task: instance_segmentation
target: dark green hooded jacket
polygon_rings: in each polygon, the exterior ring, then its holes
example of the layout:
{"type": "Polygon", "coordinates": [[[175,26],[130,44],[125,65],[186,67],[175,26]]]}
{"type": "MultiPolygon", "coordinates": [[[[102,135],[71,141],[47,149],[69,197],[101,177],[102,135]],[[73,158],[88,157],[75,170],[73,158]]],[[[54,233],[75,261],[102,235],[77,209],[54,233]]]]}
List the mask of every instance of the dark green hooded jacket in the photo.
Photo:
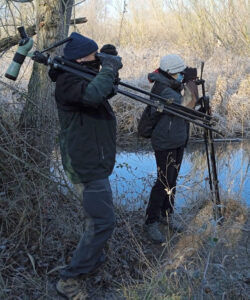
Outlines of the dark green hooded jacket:
{"type": "Polygon", "coordinates": [[[73,184],[84,183],[94,180],[108,177],[112,172],[115,163],[116,143],[116,121],[115,116],[111,107],[107,100],[112,92],[114,87],[113,83],[115,78],[113,71],[108,68],[103,67],[96,77],[89,83],[76,75],[66,72],[59,72],[56,76],[56,87],[55,96],[58,109],[58,114],[61,127],[61,130],[59,139],[63,166],[66,173],[73,184]]]}
{"type": "MultiPolygon", "coordinates": [[[[155,151],[160,151],[172,149],[175,149],[182,146],[186,146],[188,140],[189,134],[189,125],[186,121],[179,117],[166,113],[162,113],[152,133],[151,142],[152,142],[152,146],[155,151]]],[[[151,91],[167,99],[173,99],[176,104],[182,104],[183,98],[181,94],[182,86],[179,82],[172,78],[166,73],[159,69],[154,72],[148,75],[149,81],[155,83],[151,91]]],[[[156,109],[151,107],[152,114],[155,113],[156,109]]]]}

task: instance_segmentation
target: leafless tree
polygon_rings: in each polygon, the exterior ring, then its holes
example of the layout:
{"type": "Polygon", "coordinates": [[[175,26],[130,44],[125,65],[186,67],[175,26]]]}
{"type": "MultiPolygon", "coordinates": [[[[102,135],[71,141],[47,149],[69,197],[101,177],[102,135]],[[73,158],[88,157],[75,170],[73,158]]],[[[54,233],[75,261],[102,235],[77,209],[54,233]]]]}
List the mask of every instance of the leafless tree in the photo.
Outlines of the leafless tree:
{"type": "MultiPolygon", "coordinates": [[[[54,145],[55,135],[55,116],[56,114],[54,96],[53,95],[54,87],[48,76],[47,67],[34,63],[32,74],[28,86],[28,99],[24,107],[20,120],[20,127],[27,132],[31,144],[42,152],[47,154],[49,159],[51,153],[54,145]]],[[[73,0],[64,1],[48,0],[39,0],[37,3],[36,13],[37,47],[40,50],[48,47],[52,44],[63,38],[67,35],[72,8],[73,0]]],[[[44,157],[39,158],[36,153],[36,158],[32,157],[32,159],[40,163],[42,158],[44,162],[44,157]]],[[[53,54],[59,54],[60,49],[53,50],[53,54]]]]}
{"type": "MultiPolygon", "coordinates": [[[[38,51],[48,47],[67,36],[70,23],[73,24],[86,22],[86,18],[80,18],[77,20],[70,20],[73,5],[79,5],[73,0],[3,0],[0,2],[5,10],[7,9],[9,13],[7,14],[0,11],[1,17],[2,15],[0,26],[5,33],[5,37],[0,40],[0,51],[6,51],[12,46],[18,43],[19,37],[15,32],[16,27],[22,25],[28,25],[27,30],[29,36],[37,34],[36,39],[37,40],[36,47],[38,51]],[[29,14],[29,23],[33,21],[37,24],[29,24],[23,21],[27,6],[30,6],[30,12],[33,8],[35,12],[35,18],[29,14]]],[[[55,144],[56,126],[56,111],[54,97],[54,85],[49,78],[47,67],[34,62],[32,73],[28,86],[28,96],[20,117],[19,128],[26,136],[30,144],[37,150],[34,155],[31,150],[29,154],[32,161],[45,166],[49,166],[49,160],[55,144]],[[43,158],[45,153],[48,158],[47,161],[43,158]],[[41,156],[37,155],[40,151],[41,156]]],[[[62,47],[58,47],[49,52],[50,55],[57,55],[61,54],[62,47]]]]}

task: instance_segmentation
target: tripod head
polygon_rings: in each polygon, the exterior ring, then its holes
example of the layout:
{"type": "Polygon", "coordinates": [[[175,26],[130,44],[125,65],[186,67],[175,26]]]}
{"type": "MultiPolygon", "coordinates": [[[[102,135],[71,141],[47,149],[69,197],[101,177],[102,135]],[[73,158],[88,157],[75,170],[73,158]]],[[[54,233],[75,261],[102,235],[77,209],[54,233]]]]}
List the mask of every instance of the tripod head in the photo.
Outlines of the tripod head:
{"type": "Polygon", "coordinates": [[[210,100],[209,96],[206,95],[205,88],[205,79],[204,81],[203,76],[204,66],[205,64],[202,60],[201,65],[201,69],[200,78],[197,78],[195,81],[196,85],[201,85],[202,89],[202,95],[199,99],[198,104],[202,105],[201,106],[200,112],[201,111],[207,114],[210,114],[210,100]]]}

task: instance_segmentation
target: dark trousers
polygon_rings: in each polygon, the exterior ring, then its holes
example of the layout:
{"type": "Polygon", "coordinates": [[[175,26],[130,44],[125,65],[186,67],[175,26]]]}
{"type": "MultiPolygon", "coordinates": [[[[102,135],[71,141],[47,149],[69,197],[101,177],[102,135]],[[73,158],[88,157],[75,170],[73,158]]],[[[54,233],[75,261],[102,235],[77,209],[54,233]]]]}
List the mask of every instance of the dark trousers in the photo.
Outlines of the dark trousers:
{"type": "Polygon", "coordinates": [[[107,241],[111,237],[115,224],[115,217],[112,196],[112,192],[110,187],[109,178],[95,180],[85,184],[82,196],[84,198],[82,202],[85,216],[85,230],[81,239],[68,266],[63,270],[60,273],[61,278],[65,279],[77,277],[82,274],[88,274],[104,261],[104,256],[103,249],[107,241]]]}
{"type": "Polygon", "coordinates": [[[180,168],[183,157],[184,147],[174,149],[161,151],[155,151],[155,154],[157,166],[157,179],[151,191],[149,202],[146,211],[147,218],[146,220],[146,224],[152,223],[159,220],[160,215],[166,216],[166,212],[171,213],[173,212],[175,195],[176,189],[176,182],[180,168]]]}

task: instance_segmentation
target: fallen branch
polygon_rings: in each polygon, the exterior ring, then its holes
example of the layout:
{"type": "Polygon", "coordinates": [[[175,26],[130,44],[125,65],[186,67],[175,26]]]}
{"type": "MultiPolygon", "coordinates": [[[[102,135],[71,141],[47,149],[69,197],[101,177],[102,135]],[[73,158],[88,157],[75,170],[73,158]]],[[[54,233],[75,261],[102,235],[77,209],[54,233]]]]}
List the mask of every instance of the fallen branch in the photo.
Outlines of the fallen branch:
{"type": "Polygon", "coordinates": [[[83,18],[78,18],[70,20],[70,25],[79,24],[86,23],[88,21],[86,17],[81,17],[83,18]]]}

